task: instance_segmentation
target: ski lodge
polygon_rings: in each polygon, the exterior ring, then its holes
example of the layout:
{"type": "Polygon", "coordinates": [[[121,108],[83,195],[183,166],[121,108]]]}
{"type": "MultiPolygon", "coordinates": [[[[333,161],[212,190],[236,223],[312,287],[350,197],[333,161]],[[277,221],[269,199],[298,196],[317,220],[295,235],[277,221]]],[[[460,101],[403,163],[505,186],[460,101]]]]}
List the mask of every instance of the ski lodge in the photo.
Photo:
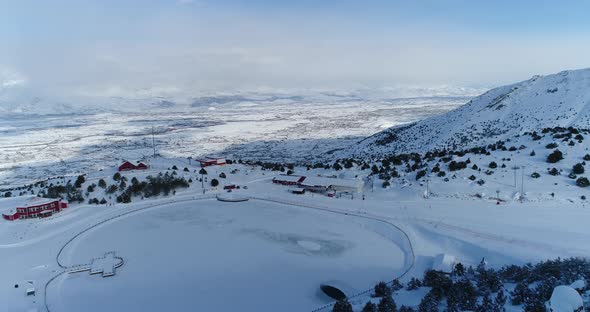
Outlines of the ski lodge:
{"type": "Polygon", "coordinates": [[[128,161],[126,161],[118,167],[118,170],[119,172],[123,171],[136,170],[145,170],[149,168],[148,166],[141,162],[140,162],[136,165],[128,161]]]}
{"type": "Polygon", "coordinates": [[[365,183],[362,180],[352,179],[329,178],[325,177],[311,177],[291,175],[279,175],[272,179],[273,183],[292,186],[299,186],[307,191],[324,193],[331,191],[336,192],[361,193],[365,183]]]}
{"type": "Polygon", "coordinates": [[[298,185],[307,177],[302,176],[292,175],[285,175],[283,174],[273,178],[273,183],[284,185],[298,185]]]}
{"type": "Polygon", "coordinates": [[[221,166],[226,164],[226,160],[223,158],[217,158],[207,157],[203,159],[198,159],[195,161],[199,162],[202,168],[205,167],[209,166],[220,165],[221,166]]]}
{"type": "Polygon", "coordinates": [[[44,198],[33,196],[21,196],[17,197],[4,198],[0,199],[0,210],[4,219],[11,221],[19,219],[41,218],[48,217],[68,207],[67,201],[60,199],[44,198]]]}

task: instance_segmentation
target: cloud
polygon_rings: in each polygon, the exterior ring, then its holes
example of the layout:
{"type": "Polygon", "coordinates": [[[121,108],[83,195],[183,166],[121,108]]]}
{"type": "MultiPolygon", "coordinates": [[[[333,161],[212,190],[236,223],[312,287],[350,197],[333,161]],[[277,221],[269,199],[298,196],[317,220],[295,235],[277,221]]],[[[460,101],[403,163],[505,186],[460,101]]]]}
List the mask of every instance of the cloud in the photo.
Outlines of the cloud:
{"type": "Polygon", "coordinates": [[[21,24],[22,32],[12,42],[8,39],[0,42],[2,61],[20,75],[0,80],[2,85],[25,83],[45,94],[90,96],[104,94],[123,96],[138,94],[196,94],[213,91],[310,88],[343,90],[364,87],[383,87],[401,85],[429,86],[433,85],[490,86],[522,80],[536,74],[543,74],[584,66],[590,53],[590,42],[584,39],[585,34],[549,32],[537,36],[529,33],[492,33],[465,28],[457,29],[443,23],[436,24],[405,22],[400,24],[391,16],[381,21],[360,9],[352,16],[339,12],[324,13],[319,9],[272,11],[262,8],[248,10],[210,2],[194,10],[200,2],[179,0],[177,4],[190,4],[185,7],[156,2],[140,6],[119,2],[112,8],[94,3],[78,5],[66,12],[53,9],[34,11],[23,8],[24,15],[12,14],[21,24]]]}

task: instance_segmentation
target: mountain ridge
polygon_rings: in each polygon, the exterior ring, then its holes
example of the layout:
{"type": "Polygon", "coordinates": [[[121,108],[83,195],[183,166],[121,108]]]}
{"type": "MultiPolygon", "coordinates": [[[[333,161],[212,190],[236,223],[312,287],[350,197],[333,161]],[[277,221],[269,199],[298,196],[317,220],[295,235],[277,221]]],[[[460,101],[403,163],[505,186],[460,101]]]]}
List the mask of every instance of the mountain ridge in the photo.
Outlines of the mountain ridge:
{"type": "Polygon", "coordinates": [[[585,69],[570,70],[544,76],[534,76],[528,80],[491,89],[456,109],[446,113],[409,124],[392,127],[362,140],[344,152],[343,158],[349,155],[356,157],[371,156],[380,156],[393,153],[424,152],[429,150],[446,148],[450,149],[474,147],[489,144],[496,141],[520,135],[528,131],[537,131],[549,127],[565,127],[590,128],[590,68],[585,69]]]}

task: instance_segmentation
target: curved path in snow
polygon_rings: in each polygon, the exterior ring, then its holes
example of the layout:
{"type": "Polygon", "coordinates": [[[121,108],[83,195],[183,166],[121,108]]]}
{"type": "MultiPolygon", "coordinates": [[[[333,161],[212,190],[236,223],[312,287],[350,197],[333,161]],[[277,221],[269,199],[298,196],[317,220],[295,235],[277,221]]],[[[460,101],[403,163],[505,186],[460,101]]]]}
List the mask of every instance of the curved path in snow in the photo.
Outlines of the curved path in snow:
{"type": "Polygon", "coordinates": [[[67,241],[63,244],[56,256],[56,261],[59,266],[64,271],[62,271],[48,280],[44,287],[44,304],[47,312],[51,312],[47,300],[47,290],[49,285],[58,277],[65,273],[67,273],[69,269],[76,266],[69,266],[65,265],[61,260],[60,262],[60,257],[67,246],[72,243],[75,239],[79,237],[85,233],[102,225],[106,223],[134,213],[149,209],[171,204],[172,203],[178,203],[202,200],[210,199],[214,199],[216,197],[213,195],[208,195],[199,197],[180,200],[171,202],[167,202],[159,203],[141,207],[126,211],[95,223],[85,228],[73,236],[67,241]]]}
{"type": "MultiPolygon", "coordinates": [[[[317,206],[304,203],[287,201],[283,199],[256,197],[249,196],[251,199],[276,203],[293,206],[307,208],[335,214],[344,215],[378,222],[395,230],[402,234],[403,240],[395,242],[405,254],[405,258],[404,263],[405,269],[396,279],[403,277],[414,267],[415,261],[415,255],[412,243],[406,232],[398,226],[386,220],[377,217],[342,211],[326,207],[317,206]]],[[[59,277],[68,272],[68,270],[75,267],[75,265],[66,265],[60,258],[67,246],[79,237],[89,231],[109,222],[134,213],[175,203],[179,203],[203,200],[216,198],[214,194],[178,200],[173,202],[166,202],[149,205],[129,210],[109,217],[101,220],[83,229],[74,235],[67,241],[61,247],[55,258],[57,263],[63,270],[48,280],[44,287],[44,304],[47,312],[51,312],[50,308],[47,301],[47,291],[50,284],[59,277]]],[[[370,288],[361,292],[348,296],[349,299],[365,295],[371,292],[374,288],[370,288]]],[[[314,309],[313,312],[324,310],[333,306],[334,302],[322,306],[314,309]]],[[[393,280],[388,283],[393,283],[393,280]]]]}
{"type": "MultiPolygon", "coordinates": [[[[416,259],[412,243],[407,233],[400,227],[393,223],[378,217],[365,215],[333,209],[328,207],[324,207],[298,202],[293,202],[282,199],[258,197],[252,197],[252,199],[271,202],[300,207],[318,210],[326,212],[349,216],[364,219],[376,221],[394,229],[402,234],[404,242],[397,242],[399,247],[405,254],[405,268],[403,272],[394,278],[394,280],[404,277],[414,266],[416,259]]],[[[348,299],[363,296],[373,291],[373,287],[355,294],[347,296],[348,299]]],[[[318,312],[332,307],[335,302],[330,303],[312,310],[312,312],[318,312]]],[[[387,283],[392,285],[393,281],[392,280],[387,283]]]]}

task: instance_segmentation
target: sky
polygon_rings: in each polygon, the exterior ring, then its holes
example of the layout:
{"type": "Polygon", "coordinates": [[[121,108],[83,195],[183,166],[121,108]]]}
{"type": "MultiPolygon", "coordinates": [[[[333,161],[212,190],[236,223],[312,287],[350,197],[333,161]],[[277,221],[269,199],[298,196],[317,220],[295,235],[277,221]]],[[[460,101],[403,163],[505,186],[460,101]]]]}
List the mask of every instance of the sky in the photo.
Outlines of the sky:
{"type": "Polygon", "coordinates": [[[367,0],[363,1],[333,0],[268,1],[260,0],[54,0],[50,1],[0,0],[0,87],[20,86],[43,94],[129,96],[139,93],[154,94],[229,92],[244,90],[330,89],[379,88],[399,85],[489,87],[520,81],[537,74],[549,74],[563,70],[590,67],[590,1],[498,0],[367,0]]]}

